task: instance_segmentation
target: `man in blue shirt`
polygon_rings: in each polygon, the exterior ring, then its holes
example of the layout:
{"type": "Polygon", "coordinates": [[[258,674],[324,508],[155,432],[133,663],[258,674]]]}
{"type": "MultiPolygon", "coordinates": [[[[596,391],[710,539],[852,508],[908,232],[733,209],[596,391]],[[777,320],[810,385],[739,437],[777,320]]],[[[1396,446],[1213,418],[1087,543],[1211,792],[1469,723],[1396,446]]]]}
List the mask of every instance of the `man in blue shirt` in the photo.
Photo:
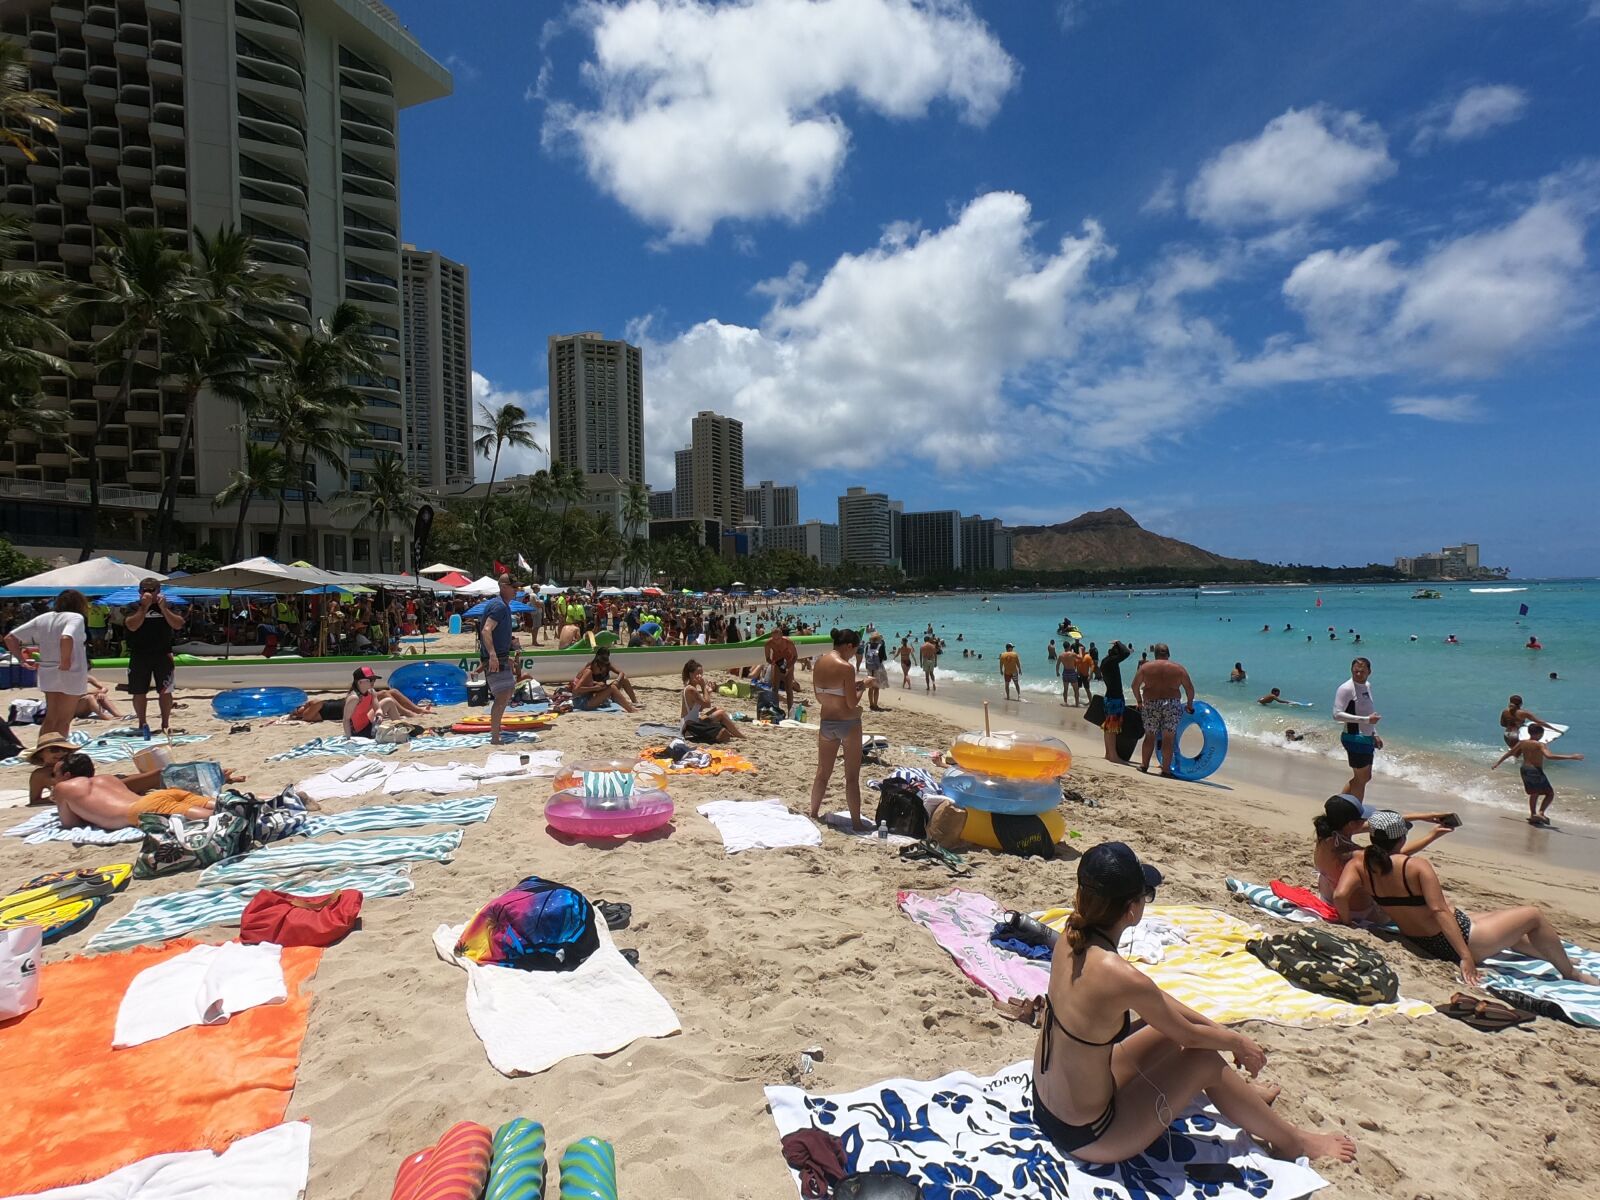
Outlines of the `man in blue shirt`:
{"type": "Polygon", "coordinates": [[[481,660],[491,701],[491,745],[502,745],[502,718],[515,690],[515,672],[512,660],[512,635],[514,626],[509,604],[515,595],[515,586],[509,573],[498,576],[499,593],[487,601],[480,625],[481,660]]]}

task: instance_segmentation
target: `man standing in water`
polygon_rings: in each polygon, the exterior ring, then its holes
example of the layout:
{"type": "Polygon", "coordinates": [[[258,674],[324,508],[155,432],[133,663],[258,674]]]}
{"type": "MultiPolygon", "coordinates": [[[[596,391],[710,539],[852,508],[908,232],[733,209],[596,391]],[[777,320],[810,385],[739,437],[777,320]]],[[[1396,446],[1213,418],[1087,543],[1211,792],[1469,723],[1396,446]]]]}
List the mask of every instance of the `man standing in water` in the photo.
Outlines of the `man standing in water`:
{"type": "Polygon", "coordinates": [[[1352,661],[1350,679],[1340,685],[1336,692],[1332,717],[1345,725],[1341,738],[1352,773],[1344,791],[1359,801],[1364,801],[1365,789],[1371,778],[1376,751],[1383,748],[1383,741],[1375,732],[1381,716],[1376,712],[1369,683],[1372,668],[1369,658],[1359,657],[1352,661]]]}
{"type": "Polygon", "coordinates": [[[940,652],[940,646],[930,628],[920,649],[920,660],[925,682],[925,692],[937,693],[936,674],[935,670],[940,652]]]}
{"type": "Polygon", "coordinates": [[[1188,672],[1182,665],[1171,661],[1169,647],[1164,643],[1157,643],[1152,648],[1154,659],[1140,663],[1131,685],[1145,728],[1145,737],[1142,745],[1140,770],[1147,772],[1153,752],[1159,747],[1159,763],[1162,775],[1170,777],[1176,746],[1176,730],[1182,714],[1194,712],[1195,690],[1188,672]]]}
{"type": "Polygon", "coordinates": [[[1010,699],[1012,685],[1016,686],[1016,698],[1020,701],[1020,656],[1015,652],[1013,644],[1007,643],[1004,651],[1000,656],[999,663],[1003,678],[1006,699],[1010,699]]]}

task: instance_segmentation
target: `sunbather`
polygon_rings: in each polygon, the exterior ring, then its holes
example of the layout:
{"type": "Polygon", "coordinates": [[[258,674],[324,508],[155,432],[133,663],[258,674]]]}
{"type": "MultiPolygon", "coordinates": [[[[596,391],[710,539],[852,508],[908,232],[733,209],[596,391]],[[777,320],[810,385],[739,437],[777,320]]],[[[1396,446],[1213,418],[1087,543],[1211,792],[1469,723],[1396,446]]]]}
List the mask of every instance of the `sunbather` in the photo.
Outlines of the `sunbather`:
{"type": "Polygon", "coordinates": [[[608,649],[596,650],[592,659],[571,683],[572,706],[575,711],[592,711],[603,707],[608,703],[615,703],[628,713],[637,710],[637,697],[630,682],[623,673],[612,665],[608,649]]]}
{"type": "Polygon", "coordinates": [[[94,761],[81,752],[69,755],[52,764],[51,797],[56,806],[62,828],[90,826],[111,830],[136,827],[142,814],[178,815],[190,820],[205,820],[213,813],[215,801],[205,796],[175,788],[156,789],[141,794],[131,789],[126,781],[115,776],[96,776],[94,761]]]}
{"type": "Polygon", "coordinates": [[[705,679],[703,668],[697,660],[688,660],[681,671],[683,686],[680,707],[680,727],[683,738],[693,742],[712,744],[744,738],[743,734],[726,711],[710,702],[711,690],[705,679]]]}
{"type": "MultiPolygon", "coordinates": [[[[29,787],[29,806],[41,805],[51,801],[55,765],[78,751],[70,739],[58,734],[43,734],[27,757],[31,763],[37,764],[30,774],[29,787]]],[[[135,794],[146,794],[162,786],[162,768],[114,776],[135,794]]],[[[247,775],[224,766],[222,770],[224,783],[237,783],[246,781],[247,775]]]]}
{"type": "Polygon", "coordinates": [[[1034,1065],[1033,1109],[1036,1122],[1059,1150],[1088,1163],[1118,1163],[1145,1150],[1163,1134],[1173,1118],[1203,1092],[1225,1117],[1265,1143],[1278,1157],[1353,1160],[1356,1144],[1343,1134],[1319,1133],[1290,1124],[1270,1107],[1279,1089],[1251,1082],[1230,1068],[1225,1053],[1254,1077],[1266,1063],[1266,1052],[1246,1035],[1212,1022],[1171,997],[1117,953],[1120,935],[1140,920],[1162,877],[1154,868],[1141,864],[1129,846],[1113,842],[1094,847],[1079,861],[1077,898],[1067,928],[1054,954],[1034,1065]],[[1144,1020],[1144,1027],[1133,1032],[1130,1008],[1144,1020]]]}
{"type": "Polygon", "coordinates": [[[121,719],[123,715],[111,700],[109,688],[92,675],[86,675],[88,691],[78,698],[75,716],[80,719],[121,719]]]}
{"type": "Polygon", "coordinates": [[[1536,906],[1525,906],[1472,915],[1449,905],[1433,867],[1426,859],[1401,849],[1412,824],[1398,813],[1379,810],[1368,818],[1372,844],[1348,862],[1334,896],[1334,905],[1347,920],[1353,898],[1364,889],[1416,950],[1428,957],[1459,964],[1462,978],[1469,987],[1479,987],[1477,963],[1506,949],[1545,960],[1567,979],[1600,988],[1600,979],[1577,969],[1565,952],[1560,935],[1536,906]]]}
{"type": "MultiPolygon", "coordinates": [[[[1355,835],[1368,832],[1367,820],[1377,810],[1347,794],[1331,796],[1325,803],[1323,815],[1314,818],[1315,834],[1314,862],[1318,875],[1318,895],[1331,904],[1347,863],[1361,848],[1353,839],[1355,835]]],[[[1459,825],[1459,819],[1452,813],[1406,813],[1407,821],[1424,821],[1434,824],[1430,831],[1406,846],[1405,853],[1418,853],[1459,825]]],[[[1384,924],[1387,918],[1373,905],[1369,894],[1359,891],[1351,897],[1351,922],[1366,924],[1384,924]]]]}
{"type": "Polygon", "coordinates": [[[345,736],[380,739],[387,726],[399,726],[403,717],[422,711],[394,689],[381,687],[382,680],[371,667],[360,667],[354,671],[350,690],[343,701],[342,716],[345,736]]]}

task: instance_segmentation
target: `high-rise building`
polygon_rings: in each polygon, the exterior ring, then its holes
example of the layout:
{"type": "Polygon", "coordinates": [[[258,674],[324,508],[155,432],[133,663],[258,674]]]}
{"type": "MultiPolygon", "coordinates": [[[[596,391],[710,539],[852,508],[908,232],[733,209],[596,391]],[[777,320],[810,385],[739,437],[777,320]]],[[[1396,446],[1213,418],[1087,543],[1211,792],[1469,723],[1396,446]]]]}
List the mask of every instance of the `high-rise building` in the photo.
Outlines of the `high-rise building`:
{"type": "Polygon", "coordinates": [[[901,522],[903,515],[903,503],[889,499],[886,494],[866,491],[864,487],[849,487],[845,496],[837,498],[842,561],[860,565],[890,566],[899,564],[901,556],[901,522]]]}
{"type": "Polygon", "coordinates": [[[743,425],[740,421],[708,411],[702,411],[693,418],[691,444],[693,516],[715,518],[727,529],[743,524],[745,490],[744,481],[743,425]]]}
{"type": "Polygon", "coordinates": [[[684,448],[674,452],[674,463],[675,485],[673,491],[673,511],[671,515],[676,518],[685,519],[695,516],[693,474],[693,448],[684,448]]]}
{"type": "Polygon", "coordinates": [[[467,268],[433,251],[425,251],[408,244],[403,247],[404,383],[406,411],[407,461],[413,475],[423,487],[467,483],[473,480],[473,410],[471,374],[470,292],[467,268]]]}
{"type": "Polygon", "coordinates": [[[961,529],[963,568],[968,574],[983,571],[1007,571],[1013,568],[1013,534],[997,519],[986,519],[979,516],[962,517],[961,529]]]}
{"type": "Polygon", "coordinates": [[[649,496],[650,514],[652,520],[657,519],[671,518],[674,514],[674,507],[675,493],[672,489],[664,492],[652,491],[649,496]]]}
{"type": "Polygon", "coordinates": [[[840,534],[838,525],[812,520],[804,523],[761,527],[755,530],[760,549],[785,550],[806,555],[823,566],[836,566],[840,564],[840,534]]]}
{"type": "MultiPolygon", "coordinates": [[[[37,163],[9,143],[0,143],[0,210],[31,219],[30,235],[7,265],[45,269],[72,283],[87,282],[98,238],[116,224],[162,230],[172,246],[188,248],[192,229],[239,228],[255,237],[258,255],[290,282],[292,315],[305,329],[346,299],[366,308],[383,349],[376,374],[354,381],[367,402],[359,418],[364,441],[348,453],[352,473],[384,449],[405,452],[396,124],[399,109],[449,94],[450,74],[424,51],[380,0],[7,0],[0,8],[0,34],[25,46],[29,85],[66,105],[54,140],[42,138],[37,163]]],[[[118,536],[137,539],[168,473],[177,472],[179,521],[199,539],[230,545],[233,523],[209,504],[244,459],[246,438],[236,406],[202,393],[195,408],[191,449],[175,462],[187,406],[182,379],[159,376],[160,349],[152,342],[140,353],[127,409],[109,412],[120,390],[92,358],[103,327],[59,348],[75,373],[45,378],[43,404],[68,416],[66,445],[15,433],[0,449],[0,498],[18,502],[17,519],[52,523],[57,541],[69,544],[86,530],[87,444],[96,440],[102,501],[118,536]],[[24,507],[50,499],[53,511],[24,507]]],[[[247,549],[343,566],[351,516],[338,519],[326,501],[342,484],[325,463],[310,470],[321,545],[274,545],[275,505],[265,499],[246,514],[247,549]]]]}
{"type": "Polygon", "coordinates": [[[963,519],[957,510],[937,510],[906,513],[901,518],[901,556],[903,568],[909,577],[917,578],[955,573],[963,570],[963,519]]]}
{"type": "Polygon", "coordinates": [[[744,518],[747,523],[764,527],[786,526],[796,524],[799,520],[799,503],[798,488],[793,485],[775,485],[771,480],[762,480],[758,486],[744,488],[744,518]]]}
{"type": "Polygon", "coordinates": [[[643,374],[640,349],[620,340],[606,340],[598,331],[549,337],[548,344],[551,461],[573,464],[586,474],[611,474],[626,482],[644,483],[643,374]]]}

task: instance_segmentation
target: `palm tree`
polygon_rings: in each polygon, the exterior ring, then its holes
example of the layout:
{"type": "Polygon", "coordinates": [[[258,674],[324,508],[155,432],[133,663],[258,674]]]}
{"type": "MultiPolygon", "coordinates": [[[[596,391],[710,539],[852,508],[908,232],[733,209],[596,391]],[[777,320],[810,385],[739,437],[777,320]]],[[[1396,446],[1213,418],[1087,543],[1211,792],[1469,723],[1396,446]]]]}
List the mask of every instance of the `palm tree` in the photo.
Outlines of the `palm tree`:
{"type": "MultiPolygon", "coordinates": [[[[319,462],[333,467],[342,481],[349,477],[344,452],[366,439],[356,419],[365,401],[352,380],[373,374],[378,368],[379,342],[369,333],[370,317],[362,306],[348,301],[341,303],[311,331],[291,340],[265,391],[264,398],[251,415],[259,429],[276,430],[279,446],[290,462],[292,483],[300,494],[306,558],[316,562],[316,548],[312,542],[310,504],[315,485],[315,467],[319,462]]],[[[282,512],[280,507],[279,550],[282,554],[282,512]]]]}
{"type": "Polygon", "coordinates": [[[30,162],[37,162],[37,157],[32,148],[34,135],[41,133],[54,135],[58,123],[48,114],[72,111],[51,97],[30,88],[26,52],[22,43],[5,36],[0,41],[0,140],[18,148],[30,162]]]}
{"type": "Polygon", "coordinates": [[[560,517],[561,525],[565,525],[567,514],[572,504],[584,501],[588,495],[585,474],[575,465],[560,460],[550,466],[550,482],[555,497],[563,502],[560,517]]]}
{"type": "Polygon", "coordinates": [[[502,446],[507,445],[519,448],[541,449],[532,435],[537,423],[528,419],[524,410],[516,404],[506,403],[496,410],[480,403],[478,407],[479,420],[474,427],[477,436],[474,441],[474,450],[481,455],[492,453],[492,464],[486,495],[492,496],[502,446]]]}
{"type": "Polygon", "coordinates": [[[414,478],[407,469],[402,456],[391,452],[380,452],[366,471],[364,485],[347,494],[348,498],[341,511],[359,511],[357,529],[368,526],[375,530],[379,542],[378,560],[380,572],[383,566],[386,547],[390,544],[389,529],[397,519],[403,524],[414,517],[422,500],[414,478]]]}
{"type": "MultiPolygon", "coordinates": [[[[628,483],[621,510],[624,537],[630,541],[637,540],[638,529],[642,526],[647,527],[650,518],[649,493],[643,484],[636,481],[628,483]]],[[[630,565],[625,561],[625,568],[630,565]]],[[[624,585],[628,581],[624,578],[624,585]]]]}
{"type": "Polygon", "coordinates": [[[288,280],[266,272],[254,256],[254,238],[226,226],[209,236],[195,228],[192,255],[195,287],[205,306],[196,309],[196,318],[173,331],[163,365],[165,373],[184,382],[184,412],[178,443],[166,471],[157,517],[157,540],[147,552],[146,567],[150,566],[159,546],[161,571],[166,571],[172,546],[172,519],[176,504],[179,476],[192,439],[197,400],[202,389],[243,406],[254,400],[256,369],[250,359],[279,357],[287,344],[275,320],[282,312],[280,300],[289,290],[288,280]]]}
{"type": "MultiPolygon", "coordinates": [[[[0,439],[14,429],[26,429],[40,436],[58,436],[66,415],[58,410],[43,408],[39,402],[40,381],[43,374],[71,374],[70,366],[59,357],[37,346],[62,344],[68,336],[55,319],[62,287],[60,280],[43,271],[0,271],[0,439]]],[[[10,258],[25,229],[22,218],[5,213],[0,216],[0,259],[10,258]]]]}
{"type": "Polygon", "coordinates": [[[100,493],[99,445],[106,427],[116,421],[127,407],[140,356],[147,348],[159,350],[163,339],[203,318],[204,299],[194,285],[192,263],[187,253],[170,247],[162,230],[124,227],[109,233],[92,269],[92,283],[81,290],[72,315],[79,327],[110,326],[111,332],[97,342],[96,355],[107,365],[116,364],[121,374],[114,399],[102,408],[84,455],[90,490],[90,516],[80,560],[91,557],[99,537],[100,493]]]}
{"type": "Polygon", "coordinates": [[[281,539],[282,511],[282,496],[290,481],[287,459],[278,448],[250,441],[246,446],[246,461],[244,467],[233,471],[228,485],[218,492],[212,502],[213,508],[220,508],[235,502],[238,507],[231,557],[236,562],[242,557],[243,534],[248,507],[255,496],[272,496],[278,498],[280,515],[279,534],[281,539]]]}

